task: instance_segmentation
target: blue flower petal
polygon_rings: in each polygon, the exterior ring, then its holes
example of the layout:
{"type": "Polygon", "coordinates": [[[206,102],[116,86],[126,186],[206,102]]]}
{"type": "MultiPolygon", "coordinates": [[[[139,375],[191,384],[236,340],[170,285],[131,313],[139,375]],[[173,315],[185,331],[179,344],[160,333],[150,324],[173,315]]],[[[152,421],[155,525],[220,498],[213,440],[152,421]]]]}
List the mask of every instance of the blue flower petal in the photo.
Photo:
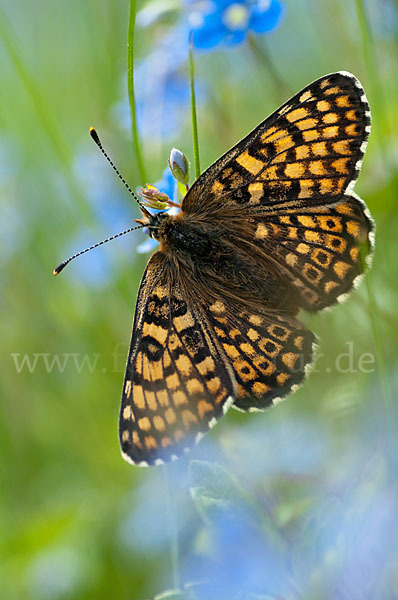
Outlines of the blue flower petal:
{"type": "Polygon", "coordinates": [[[279,23],[284,12],[282,4],[277,0],[270,0],[270,2],[263,0],[214,0],[197,9],[196,16],[200,16],[202,20],[200,24],[193,28],[193,41],[196,48],[207,49],[213,48],[221,43],[232,46],[243,42],[249,29],[257,33],[263,33],[273,30],[279,23]],[[247,14],[248,21],[240,23],[238,18],[241,10],[243,15],[247,14]]]}
{"type": "Polygon", "coordinates": [[[176,192],[176,181],[171,172],[168,166],[163,172],[160,180],[153,185],[161,192],[167,194],[170,199],[174,200],[176,192]]]}
{"type": "Polygon", "coordinates": [[[249,23],[249,28],[257,33],[264,33],[273,30],[279,23],[284,13],[284,10],[281,4],[278,0],[271,0],[270,5],[266,8],[261,8],[261,3],[253,8],[249,23]]]}
{"type": "Polygon", "coordinates": [[[223,40],[225,44],[230,46],[239,44],[243,42],[246,36],[247,30],[241,30],[229,31],[228,33],[223,40]]]}
{"type": "Polygon", "coordinates": [[[193,29],[193,42],[195,47],[198,48],[205,49],[212,48],[220,43],[225,35],[228,31],[221,19],[221,14],[218,12],[214,12],[204,16],[203,22],[200,27],[193,29]]]}
{"type": "Polygon", "coordinates": [[[221,12],[223,11],[230,6],[234,4],[247,4],[247,0],[218,0],[213,0],[213,3],[218,11],[221,12]]]}

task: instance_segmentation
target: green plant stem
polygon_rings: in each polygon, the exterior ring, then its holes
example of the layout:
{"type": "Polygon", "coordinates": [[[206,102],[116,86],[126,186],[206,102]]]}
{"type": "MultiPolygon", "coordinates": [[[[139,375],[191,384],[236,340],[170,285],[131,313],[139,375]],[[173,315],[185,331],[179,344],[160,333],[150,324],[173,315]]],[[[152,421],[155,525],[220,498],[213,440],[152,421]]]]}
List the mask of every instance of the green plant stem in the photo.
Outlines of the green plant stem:
{"type": "Polygon", "coordinates": [[[194,69],[193,46],[192,35],[191,35],[189,47],[189,70],[190,84],[191,106],[192,135],[193,141],[193,149],[194,161],[195,177],[196,179],[201,175],[199,150],[198,131],[197,123],[196,102],[194,80],[194,69]]]}
{"type": "Polygon", "coordinates": [[[172,478],[171,465],[167,464],[163,467],[164,475],[166,509],[170,540],[170,557],[173,585],[174,589],[178,590],[180,586],[179,557],[178,538],[175,507],[173,503],[172,492],[172,478]]]}
{"type": "Polygon", "coordinates": [[[128,93],[131,117],[131,128],[134,151],[137,162],[141,183],[144,185],[147,181],[144,162],[141,152],[141,143],[139,137],[137,124],[135,96],[134,77],[134,39],[135,29],[136,7],[136,0],[130,0],[129,22],[128,29],[128,93]]]}
{"type": "Polygon", "coordinates": [[[273,62],[265,43],[259,44],[257,38],[252,34],[248,34],[248,44],[254,56],[261,66],[265,68],[267,72],[271,77],[274,83],[275,100],[279,103],[285,102],[292,94],[292,93],[288,86],[282,78],[273,62]]]}

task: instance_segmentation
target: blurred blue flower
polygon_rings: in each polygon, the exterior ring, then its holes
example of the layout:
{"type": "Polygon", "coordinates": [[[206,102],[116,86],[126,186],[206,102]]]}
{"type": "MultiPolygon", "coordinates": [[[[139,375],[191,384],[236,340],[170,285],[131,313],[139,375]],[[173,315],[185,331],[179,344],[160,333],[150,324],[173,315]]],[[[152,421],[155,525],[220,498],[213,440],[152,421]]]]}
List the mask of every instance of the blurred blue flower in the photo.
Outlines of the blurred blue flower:
{"type": "Polygon", "coordinates": [[[190,529],[195,509],[190,501],[186,485],[186,464],[181,461],[162,469],[148,470],[140,485],[134,485],[131,494],[126,498],[125,511],[118,533],[118,541],[123,551],[130,550],[140,556],[154,556],[158,553],[167,549],[170,542],[171,517],[174,521],[180,538],[184,537],[190,529]],[[172,507],[168,507],[168,495],[172,491],[172,507]],[[172,518],[170,511],[175,512],[172,518]],[[174,493],[177,488],[180,493],[174,493]]]}
{"type": "Polygon", "coordinates": [[[31,562],[27,570],[27,586],[33,597],[51,600],[62,598],[73,597],[84,584],[84,580],[90,558],[84,555],[75,547],[59,546],[46,549],[38,550],[31,562]]]}
{"type": "Polygon", "coordinates": [[[141,88],[137,93],[137,111],[138,123],[141,134],[145,140],[155,137],[163,139],[169,139],[177,134],[184,122],[184,110],[189,104],[189,87],[187,79],[178,69],[171,69],[156,78],[149,74],[159,66],[156,62],[158,57],[152,56],[147,59],[146,64],[142,65],[142,70],[138,69],[137,81],[141,80],[143,84],[141,88]]]}
{"type": "MultiPolygon", "coordinates": [[[[160,180],[153,185],[161,192],[165,193],[172,201],[178,203],[179,203],[177,182],[170,170],[168,166],[163,172],[160,180]]],[[[158,242],[154,239],[149,237],[137,247],[137,252],[142,254],[150,252],[157,248],[158,242]]],[[[177,214],[179,210],[177,207],[171,207],[167,212],[170,214],[177,214]]],[[[158,210],[146,208],[151,212],[155,213],[159,212],[158,210]]],[[[146,228],[142,232],[147,233],[146,228]]]]}
{"type": "Polygon", "coordinates": [[[244,41],[249,32],[264,33],[273,30],[279,23],[283,14],[283,7],[278,0],[217,0],[204,2],[194,2],[191,17],[191,24],[193,32],[193,41],[196,48],[209,49],[222,43],[228,45],[235,45],[244,41]]]}
{"type": "MultiPolygon", "coordinates": [[[[93,153],[77,152],[73,166],[73,170],[76,177],[85,193],[95,223],[105,227],[98,227],[97,233],[80,224],[74,236],[69,239],[64,250],[65,256],[74,254],[79,250],[89,247],[98,240],[97,235],[103,237],[126,229],[126,224],[130,224],[134,213],[130,200],[112,171],[112,169],[104,168],[103,158],[100,153],[93,153]]],[[[87,285],[98,288],[108,285],[110,275],[115,269],[111,252],[108,250],[104,252],[90,252],[80,258],[76,261],[70,277],[79,285],[83,279],[87,285]]],[[[132,243],[136,244],[134,236],[126,236],[119,239],[120,247],[130,248],[132,243]]]]}
{"type": "MultiPolygon", "coordinates": [[[[173,28],[158,28],[150,33],[152,42],[151,49],[145,57],[136,61],[134,77],[138,128],[141,136],[152,153],[154,148],[159,152],[160,142],[175,137],[184,124],[184,117],[188,114],[187,110],[190,96],[186,65],[188,50],[188,33],[185,25],[180,25],[173,28]]],[[[122,97],[114,106],[112,110],[115,118],[126,130],[130,132],[131,122],[130,108],[127,93],[127,84],[123,78],[122,87],[122,97]]],[[[137,23],[146,29],[149,25],[145,20],[139,19],[137,14],[137,23]]]]}
{"type": "MultiPolygon", "coordinates": [[[[398,520],[395,482],[389,479],[385,457],[380,451],[380,441],[384,439],[385,423],[379,415],[377,425],[367,409],[363,425],[356,432],[352,431],[335,446],[330,429],[311,418],[264,415],[235,427],[220,422],[216,439],[222,442],[222,451],[210,433],[191,454],[172,465],[172,503],[180,542],[184,550],[180,558],[182,580],[189,582],[187,597],[197,600],[267,600],[279,598],[331,598],[338,600],[376,598],[395,598],[396,580],[398,520]],[[187,460],[193,459],[187,471],[187,460]]],[[[165,513],[165,498],[157,471],[152,471],[134,493],[134,500],[122,526],[120,540],[126,550],[154,555],[165,550],[170,534],[170,525],[165,513]]],[[[395,439],[392,450],[396,456],[397,443],[395,439]]]]}
{"type": "MultiPolygon", "coordinates": [[[[171,28],[159,28],[150,34],[153,40],[152,49],[143,59],[137,61],[135,68],[135,86],[137,117],[137,121],[140,134],[146,145],[159,149],[159,141],[174,138],[183,126],[189,104],[190,95],[186,65],[188,50],[188,34],[185,24],[171,28]]],[[[129,104],[127,96],[127,87],[123,80],[124,97],[114,108],[115,115],[125,128],[129,131],[131,118],[129,104]]],[[[141,26],[145,28],[149,25],[144,22],[141,26]]]]}

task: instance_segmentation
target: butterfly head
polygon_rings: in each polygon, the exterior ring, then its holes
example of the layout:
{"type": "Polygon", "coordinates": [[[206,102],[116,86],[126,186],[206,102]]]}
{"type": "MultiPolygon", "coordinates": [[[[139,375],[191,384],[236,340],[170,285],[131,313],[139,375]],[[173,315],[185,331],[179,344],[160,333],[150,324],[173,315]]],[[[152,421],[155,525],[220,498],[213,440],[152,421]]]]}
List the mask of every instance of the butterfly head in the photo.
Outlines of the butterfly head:
{"type": "Polygon", "coordinates": [[[150,237],[159,240],[159,230],[166,220],[170,218],[167,211],[161,212],[154,214],[148,212],[150,211],[145,211],[145,214],[143,211],[143,219],[135,219],[136,222],[145,227],[145,231],[150,237]]]}

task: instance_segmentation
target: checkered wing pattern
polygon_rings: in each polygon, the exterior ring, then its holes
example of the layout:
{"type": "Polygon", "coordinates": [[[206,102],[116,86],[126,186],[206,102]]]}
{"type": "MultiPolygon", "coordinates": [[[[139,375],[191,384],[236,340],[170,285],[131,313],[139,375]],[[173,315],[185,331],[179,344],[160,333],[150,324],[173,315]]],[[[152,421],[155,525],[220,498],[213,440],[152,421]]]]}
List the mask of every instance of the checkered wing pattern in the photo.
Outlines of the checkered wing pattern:
{"type": "Polygon", "coordinates": [[[278,211],[288,208],[301,208],[317,204],[329,204],[342,196],[352,182],[356,180],[370,130],[370,116],[369,107],[362,86],[352,74],[342,72],[325,76],[303,89],[212,165],[194,184],[183,201],[183,210],[188,213],[207,212],[210,206],[213,211],[225,204],[238,204],[253,213],[278,211]]]}
{"type": "Polygon", "coordinates": [[[119,426],[120,441],[123,457],[129,462],[140,465],[159,464],[164,461],[177,458],[214,425],[232,403],[234,384],[223,356],[214,342],[206,321],[198,310],[189,307],[180,290],[178,283],[172,281],[162,253],[155,253],[149,262],[141,284],[138,297],[131,344],[124,383],[119,426]]]}
{"type": "Polygon", "coordinates": [[[226,360],[231,364],[236,385],[236,394],[233,407],[246,411],[263,410],[278,403],[285,396],[296,389],[302,382],[312,363],[314,357],[315,341],[314,335],[295,319],[278,316],[271,317],[267,314],[242,312],[239,316],[231,318],[227,316],[230,312],[223,301],[219,301],[210,306],[209,317],[213,329],[217,337],[221,351],[225,354],[226,360]]]}
{"type": "Polygon", "coordinates": [[[209,168],[194,184],[184,200],[183,211],[199,214],[210,210],[215,220],[219,210],[220,220],[227,207],[241,206],[243,218],[249,219],[251,231],[260,249],[270,256],[275,267],[291,285],[291,294],[298,306],[315,312],[342,299],[356,283],[363,268],[363,260],[373,248],[373,225],[365,204],[351,191],[359,172],[370,129],[370,116],[369,107],[362,87],[357,79],[349,73],[335,73],[321,78],[302,90],[209,168]]]}
{"type": "Polygon", "coordinates": [[[256,220],[254,237],[265,253],[272,255],[279,268],[292,285],[292,294],[296,299],[297,305],[309,311],[316,311],[343,299],[353,286],[358,283],[363,267],[363,259],[372,250],[373,226],[367,210],[358,198],[346,195],[340,201],[328,206],[312,206],[305,209],[291,210],[256,220]]]}
{"type": "Polygon", "coordinates": [[[294,318],[300,308],[316,311],[341,299],[355,284],[362,269],[362,258],[370,252],[372,244],[372,222],[365,205],[353,191],[370,130],[370,112],[363,89],[357,79],[349,73],[334,73],[315,81],[293,97],[203,173],[186,194],[180,214],[159,225],[156,235],[162,247],[149,262],[140,287],[124,386],[120,418],[120,438],[123,457],[134,464],[149,465],[177,458],[214,425],[231,404],[244,411],[262,410],[276,403],[301,384],[312,362],[315,343],[313,334],[294,318]],[[201,252],[196,240],[214,252],[201,252]]]}

